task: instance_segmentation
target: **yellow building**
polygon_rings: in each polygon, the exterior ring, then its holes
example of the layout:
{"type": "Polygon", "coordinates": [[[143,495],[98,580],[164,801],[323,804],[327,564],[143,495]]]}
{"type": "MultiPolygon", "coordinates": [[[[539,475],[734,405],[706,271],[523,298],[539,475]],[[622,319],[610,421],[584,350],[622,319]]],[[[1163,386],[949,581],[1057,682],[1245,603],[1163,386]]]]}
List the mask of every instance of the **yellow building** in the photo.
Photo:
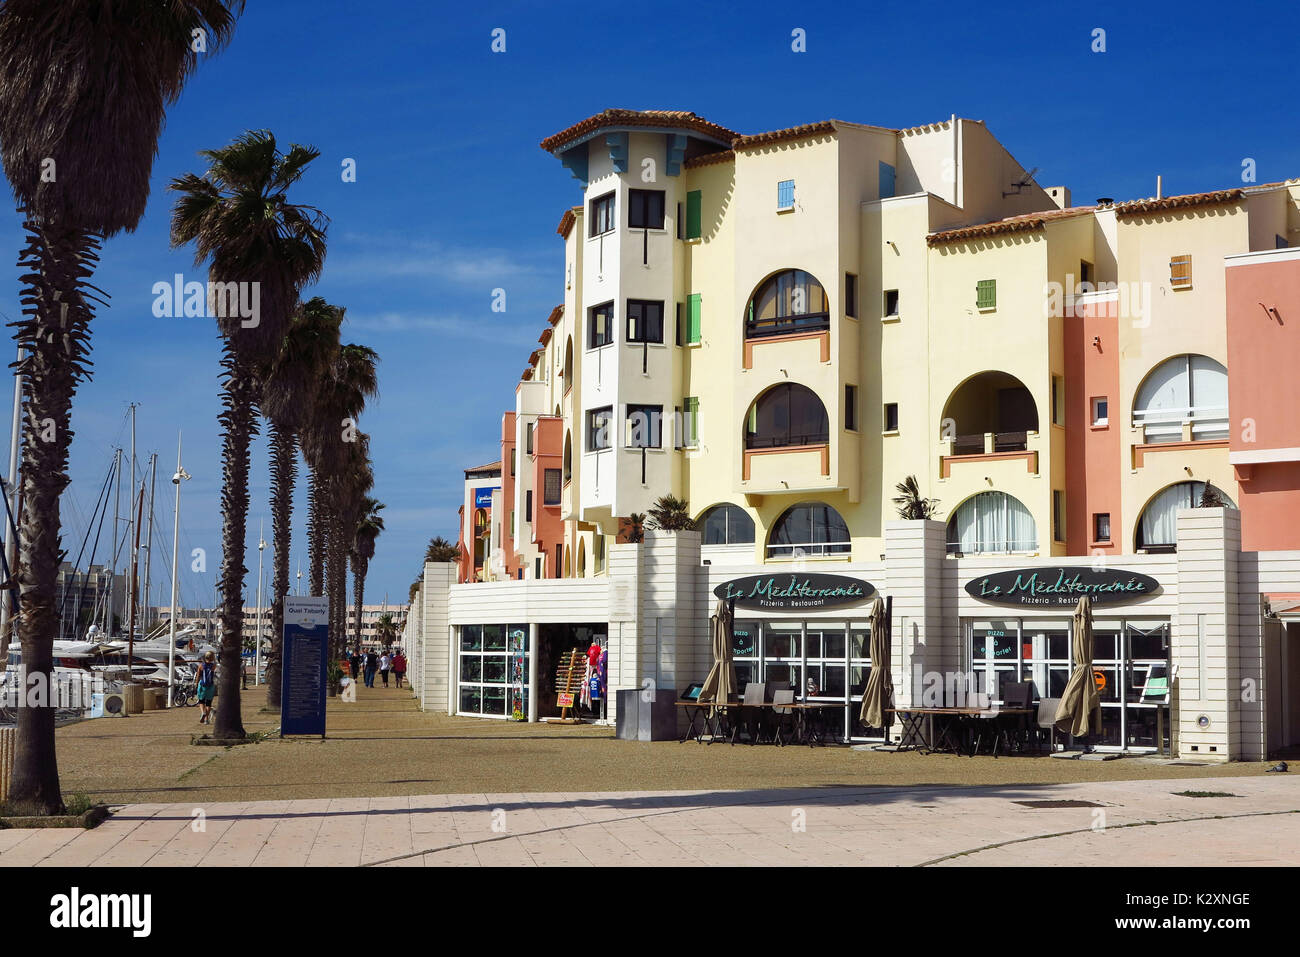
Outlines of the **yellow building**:
{"type": "Polygon", "coordinates": [[[1075,207],[1065,186],[1040,187],[981,122],[957,118],[905,131],[833,121],[745,136],[686,112],[607,110],[542,141],[581,185],[581,202],[563,213],[564,292],[530,357],[501,437],[510,532],[504,578],[583,577],[604,574],[606,549],[664,493],[686,499],[703,535],[703,556],[713,564],[875,561],[884,551],[884,525],[897,517],[896,484],[914,475],[922,496],[936,498],[951,554],[1121,555],[1172,547],[1173,515],[1213,486],[1230,507],[1239,500],[1228,452],[1224,258],[1300,241],[1300,182],[1075,207]]]}

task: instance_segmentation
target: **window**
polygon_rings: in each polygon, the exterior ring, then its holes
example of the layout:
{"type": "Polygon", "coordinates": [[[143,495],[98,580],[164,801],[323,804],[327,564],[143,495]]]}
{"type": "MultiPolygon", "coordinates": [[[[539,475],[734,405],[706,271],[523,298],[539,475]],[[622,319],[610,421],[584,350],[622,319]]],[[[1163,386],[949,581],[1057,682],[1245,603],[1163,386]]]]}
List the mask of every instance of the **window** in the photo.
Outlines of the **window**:
{"type": "Polygon", "coordinates": [[[976,285],[977,301],[977,310],[992,310],[996,308],[996,279],[978,280],[976,285]]]}
{"type": "Polygon", "coordinates": [[[733,504],[725,503],[706,509],[696,521],[696,527],[700,530],[702,538],[701,545],[725,545],[753,543],[755,539],[755,523],[745,510],[733,504]]]}
{"type": "Polygon", "coordinates": [[[534,443],[533,439],[534,433],[534,423],[530,422],[526,424],[526,453],[532,455],[534,451],[534,443]]]}
{"type": "Polygon", "coordinates": [[[530,489],[525,492],[525,522],[531,522],[533,517],[532,513],[533,495],[533,491],[530,489]]]}
{"type": "Polygon", "coordinates": [[[1063,377],[1053,375],[1051,379],[1051,417],[1053,425],[1065,426],[1065,402],[1063,377]]]}
{"type": "Polygon", "coordinates": [[[1170,258],[1170,284],[1174,289],[1190,288],[1192,284],[1192,257],[1188,255],[1183,255],[1170,258]]]}
{"type": "Polygon", "coordinates": [[[828,415],[821,399],[807,387],[794,383],[782,383],[770,389],[757,398],[750,408],[745,437],[747,449],[758,449],[821,444],[829,441],[828,415]]]}
{"type": "Polygon", "coordinates": [[[1034,519],[1026,507],[1015,498],[998,491],[981,492],[968,499],[957,508],[948,524],[947,535],[947,548],[950,553],[971,554],[1034,551],[1037,547],[1037,534],[1034,519]]]}
{"type": "Polygon", "coordinates": [[[1170,358],[1151,371],[1140,387],[1134,402],[1133,425],[1143,428],[1145,443],[1181,441],[1184,421],[1190,422],[1193,440],[1227,438],[1229,434],[1228,407],[1228,380],[1226,368],[1214,359],[1203,355],[1188,354],[1170,358]]]}
{"type": "Polygon", "coordinates": [[[590,201],[590,217],[589,236],[594,237],[614,230],[616,224],[615,217],[615,192],[610,192],[590,201]]]}
{"type": "Polygon", "coordinates": [[[598,573],[604,570],[605,562],[605,547],[604,536],[598,533],[594,536],[593,547],[594,572],[598,573]]]}
{"type": "Polygon", "coordinates": [[[547,468],[544,472],[543,506],[555,506],[560,504],[562,481],[562,470],[547,468]]]}
{"type": "Polygon", "coordinates": [[[646,405],[628,404],[625,425],[625,448],[661,448],[661,429],[662,405],[646,405]]]}
{"type": "Polygon", "coordinates": [[[845,425],[845,429],[849,431],[857,431],[857,387],[854,385],[845,385],[845,407],[844,411],[845,425]]]}
{"type": "Polygon", "coordinates": [[[1100,427],[1108,425],[1108,397],[1094,397],[1090,400],[1091,408],[1091,424],[1096,427],[1100,427]]]}
{"type": "Polygon", "coordinates": [[[559,578],[563,577],[563,561],[564,545],[561,543],[555,546],[555,554],[554,577],[559,578]]]}
{"type": "Polygon", "coordinates": [[[883,291],[883,314],[885,318],[899,316],[899,291],[895,289],[883,291]]]}
{"type": "Polygon", "coordinates": [[[611,426],[612,422],[612,405],[598,408],[587,411],[587,451],[597,451],[612,448],[611,426]]]}
{"type": "Polygon", "coordinates": [[[661,190],[652,190],[630,189],[628,197],[628,224],[630,228],[662,229],[664,225],[665,192],[661,190]]]}
{"type": "Polygon", "coordinates": [[[516,512],[513,508],[510,514],[511,518],[510,529],[512,538],[516,533],[516,512]]]}
{"type": "Polygon", "coordinates": [[[687,330],[687,345],[697,345],[701,343],[702,315],[701,294],[689,294],[688,299],[687,330]]]}
{"type": "Polygon", "coordinates": [[[1054,542],[1064,542],[1066,537],[1065,493],[1060,490],[1053,490],[1052,495],[1053,511],[1052,515],[1053,537],[1054,542]]]}
{"type": "MultiPolygon", "coordinates": [[[[1136,530],[1136,548],[1154,552],[1172,552],[1176,550],[1176,523],[1178,510],[1197,507],[1206,491],[1206,482],[1185,481],[1168,487],[1154,497],[1142,512],[1136,530]]],[[[1215,487],[1215,491],[1226,507],[1237,508],[1221,490],[1215,487]]]]}
{"type": "Polygon", "coordinates": [[[589,320],[588,325],[589,329],[588,348],[595,349],[613,343],[614,333],[613,315],[614,309],[613,301],[604,304],[592,307],[588,311],[589,320]]]}
{"type": "Polygon", "coordinates": [[[821,331],[829,328],[828,298],[822,285],[808,272],[801,270],[785,270],[768,278],[760,285],[748,304],[746,315],[746,338],[759,338],[798,332],[821,331]]]}
{"type": "Polygon", "coordinates": [[[684,330],[683,328],[684,304],[680,302],[675,304],[675,344],[681,347],[684,343],[684,330]]]}
{"type": "Polygon", "coordinates": [[[511,477],[515,477],[516,475],[517,449],[513,448],[511,449],[510,468],[510,473],[511,477]]]}
{"type": "Polygon", "coordinates": [[[845,316],[852,318],[857,318],[858,314],[857,305],[858,301],[857,286],[857,276],[850,273],[845,273],[845,316]]]}
{"type": "Polygon", "coordinates": [[[1110,513],[1096,513],[1093,515],[1094,533],[1094,542],[1111,542],[1110,513]]]}
{"type": "Polygon", "coordinates": [[[790,210],[794,208],[794,190],[795,184],[793,180],[787,180],[778,182],[778,190],[777,205],[778,211],[790,210]]]}
{"type": "Polygon", "coordinates": [[[898,403],[886,403],[883,407],[883,432],[897,432],[899,427],[898,418],[898,403]]]}
{"type": "Polygon", "coordinates": [[[544,559],[542,557],[538,557],[535,561],[535,578],[539,579],[543,577],[543,563],[544,559]]]}
{"type": "Polygon", "coordinates": [[[627,312],[627,339],[628,343],[643,342],[663,343],[663,301],[628,300],[626,308],[627,312]]]}
{"type": "Polygon", "coordinates": [[[685,221],[683,215],[683,207],[680,202],[676,204],[676,236],[679,240],[685,238],[685,221]]]}
{"type": "Polygon", "coordinates": [[[698,190],[688,191],[687,198],[686,225],[686,239],[699,239],[702,235],[702,192],[698,190]]]}
{"type": "Polygon", "coordinates": [[[836,510],[826,505],[814,502],[795,505],[782,514],[774,524],[767,548],[768,557],[792,557],[802,555],[822,555],[849,554],[852,548],[846,523],[836,510]]]}
{"type": "Polygon", "coordinates": [[[572,480],[572,435],[566,430],[563,452],[562,466],[563,476],[563,481],[566,485],[572,480]]]}
{"type": "Polygon", "coordinates": [[[681,442],[682,447],[694,448],[698,446],[698,436],[699,398],[688,396],[683,399],[681,442]]]}
{"type": "Polygon", "coordinates": [[[1093,281],[1094,273],[1094,267],[1092,263],[1081,260],[1079,270],[1079,284],[1087,284],[1085,290],[1090,289],[1093,281]]]}

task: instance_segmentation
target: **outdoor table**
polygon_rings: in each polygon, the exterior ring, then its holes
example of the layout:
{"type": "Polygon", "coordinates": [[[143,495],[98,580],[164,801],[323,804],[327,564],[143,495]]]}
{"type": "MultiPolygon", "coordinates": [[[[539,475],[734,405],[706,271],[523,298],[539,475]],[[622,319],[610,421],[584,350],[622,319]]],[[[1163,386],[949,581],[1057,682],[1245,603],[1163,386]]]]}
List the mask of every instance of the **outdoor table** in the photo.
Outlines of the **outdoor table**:
{"type": "Polygon", "coordinates": [[[677,700],[676,705],[685,709],[689,724],[684,736],[679,739],[679,744],[692,739],[700,743],[710,743],[714,740],[723,736],[720,723],[720,709],[739,707],[739,702],[733,701],[720,704],[712,700],[687,700],[677,700]],[[703,740],[706,733],[710,736],[708,741],[703,740]]]}
{"type": "MultiPolygon", "coordinates": [[[[903,736],[899,750],[919,750],[932,752],[947,749],[959,754],[965,749],[955,736],[954,722],[941,722],[937,741],[934,719],[936,715],[954,718],[958,727],[964,722],[995,719],[1005,715],[1025,715],[1033,713],[1033,709],[1025,708],[1018,709],[959,707],[923,707],[919,708],[900,708],[887,710],[900,716],[903,726],[903,736]]],[[[995,738],[993,754],[996,758],[997,742],[995,738]]]]}

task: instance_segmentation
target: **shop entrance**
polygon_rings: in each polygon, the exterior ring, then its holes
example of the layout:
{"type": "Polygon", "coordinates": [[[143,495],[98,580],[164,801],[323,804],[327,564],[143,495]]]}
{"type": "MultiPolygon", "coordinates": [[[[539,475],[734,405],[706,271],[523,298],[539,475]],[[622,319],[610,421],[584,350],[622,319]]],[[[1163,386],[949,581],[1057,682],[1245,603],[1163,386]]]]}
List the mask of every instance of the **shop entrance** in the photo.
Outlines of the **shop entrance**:
{"type": "MultiPolygon", "coordinates": [[[[538,681],[537,713],[539,718],[560,717],[562,709],[558,703],[555,688],[557,671],[568,652],[575,650],[581,652],[585,660],[594,645],[608,652],[608,625],[602,621],[597,623],[563,624],[552,623],[536,625],[538,637],[535,653],[538,681]]],[[[604,718],[607,714],[608,680],[588,704],[576,695],[574,705],[577,715],[587,719],[604,718]]],[[[612,667],[606,654],[606,673],[612,667]]]]}
{"type": "Polygon", "coordinates": [[[1264,624],[1266,720],[1267,724],[1267,755],[1294,759],[1300,756],[1300,622],[1265,619],[1264,624]]]}

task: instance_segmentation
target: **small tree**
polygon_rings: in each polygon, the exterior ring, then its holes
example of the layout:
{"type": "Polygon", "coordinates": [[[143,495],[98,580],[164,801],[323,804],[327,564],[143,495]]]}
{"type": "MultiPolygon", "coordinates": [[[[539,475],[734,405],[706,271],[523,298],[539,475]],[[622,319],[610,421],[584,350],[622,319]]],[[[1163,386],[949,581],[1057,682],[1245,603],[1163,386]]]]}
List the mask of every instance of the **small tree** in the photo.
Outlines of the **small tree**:
{"type": "Polygon", "coordinates": [[[456,562],[460,560],[461,552],[458,545],[451,543],[441,536],[432,538],[426,550],[424,559],[426,563],[433,562],[456,562]]]}
{"type": "Polygon", "coordinates": [[[1198,507],[1203,508],[1220,508],[1226,505],[1219,491],[1211,484],[1207,482],[1199,501],[1198,507]]]}
{"type": "Polygon", "coordinates": [[[408,592],[408,605],[413,605],[417,594],[418,594],[422,586],[422,579],[417,579],[411,583],[408,592]]]}
{"type": "Polygon", "coordinates": [[[659,497],[649,511],[648,519],[644,519],[644,527],[652,530],[675,531],[690,531],[696,529],[696,524],[690,516],[688,502],[670,494],[659,497]]]}
{"type": "Polygon", "coordinates": [[[896,489],[900,494],[893,498],[899,518],[906,520],[927,520],[937,517],[939,499],[922,497],[915,475],[910,475],[903,482],[896,484],[896,489]]]}
{"type": "Polygon", "coordinates": [[[626,520],[625,531],[627,543],[639,543],[643,541],[644,535],[644,526],[646,517],[645,513],[631,513],[626,520]]]}

